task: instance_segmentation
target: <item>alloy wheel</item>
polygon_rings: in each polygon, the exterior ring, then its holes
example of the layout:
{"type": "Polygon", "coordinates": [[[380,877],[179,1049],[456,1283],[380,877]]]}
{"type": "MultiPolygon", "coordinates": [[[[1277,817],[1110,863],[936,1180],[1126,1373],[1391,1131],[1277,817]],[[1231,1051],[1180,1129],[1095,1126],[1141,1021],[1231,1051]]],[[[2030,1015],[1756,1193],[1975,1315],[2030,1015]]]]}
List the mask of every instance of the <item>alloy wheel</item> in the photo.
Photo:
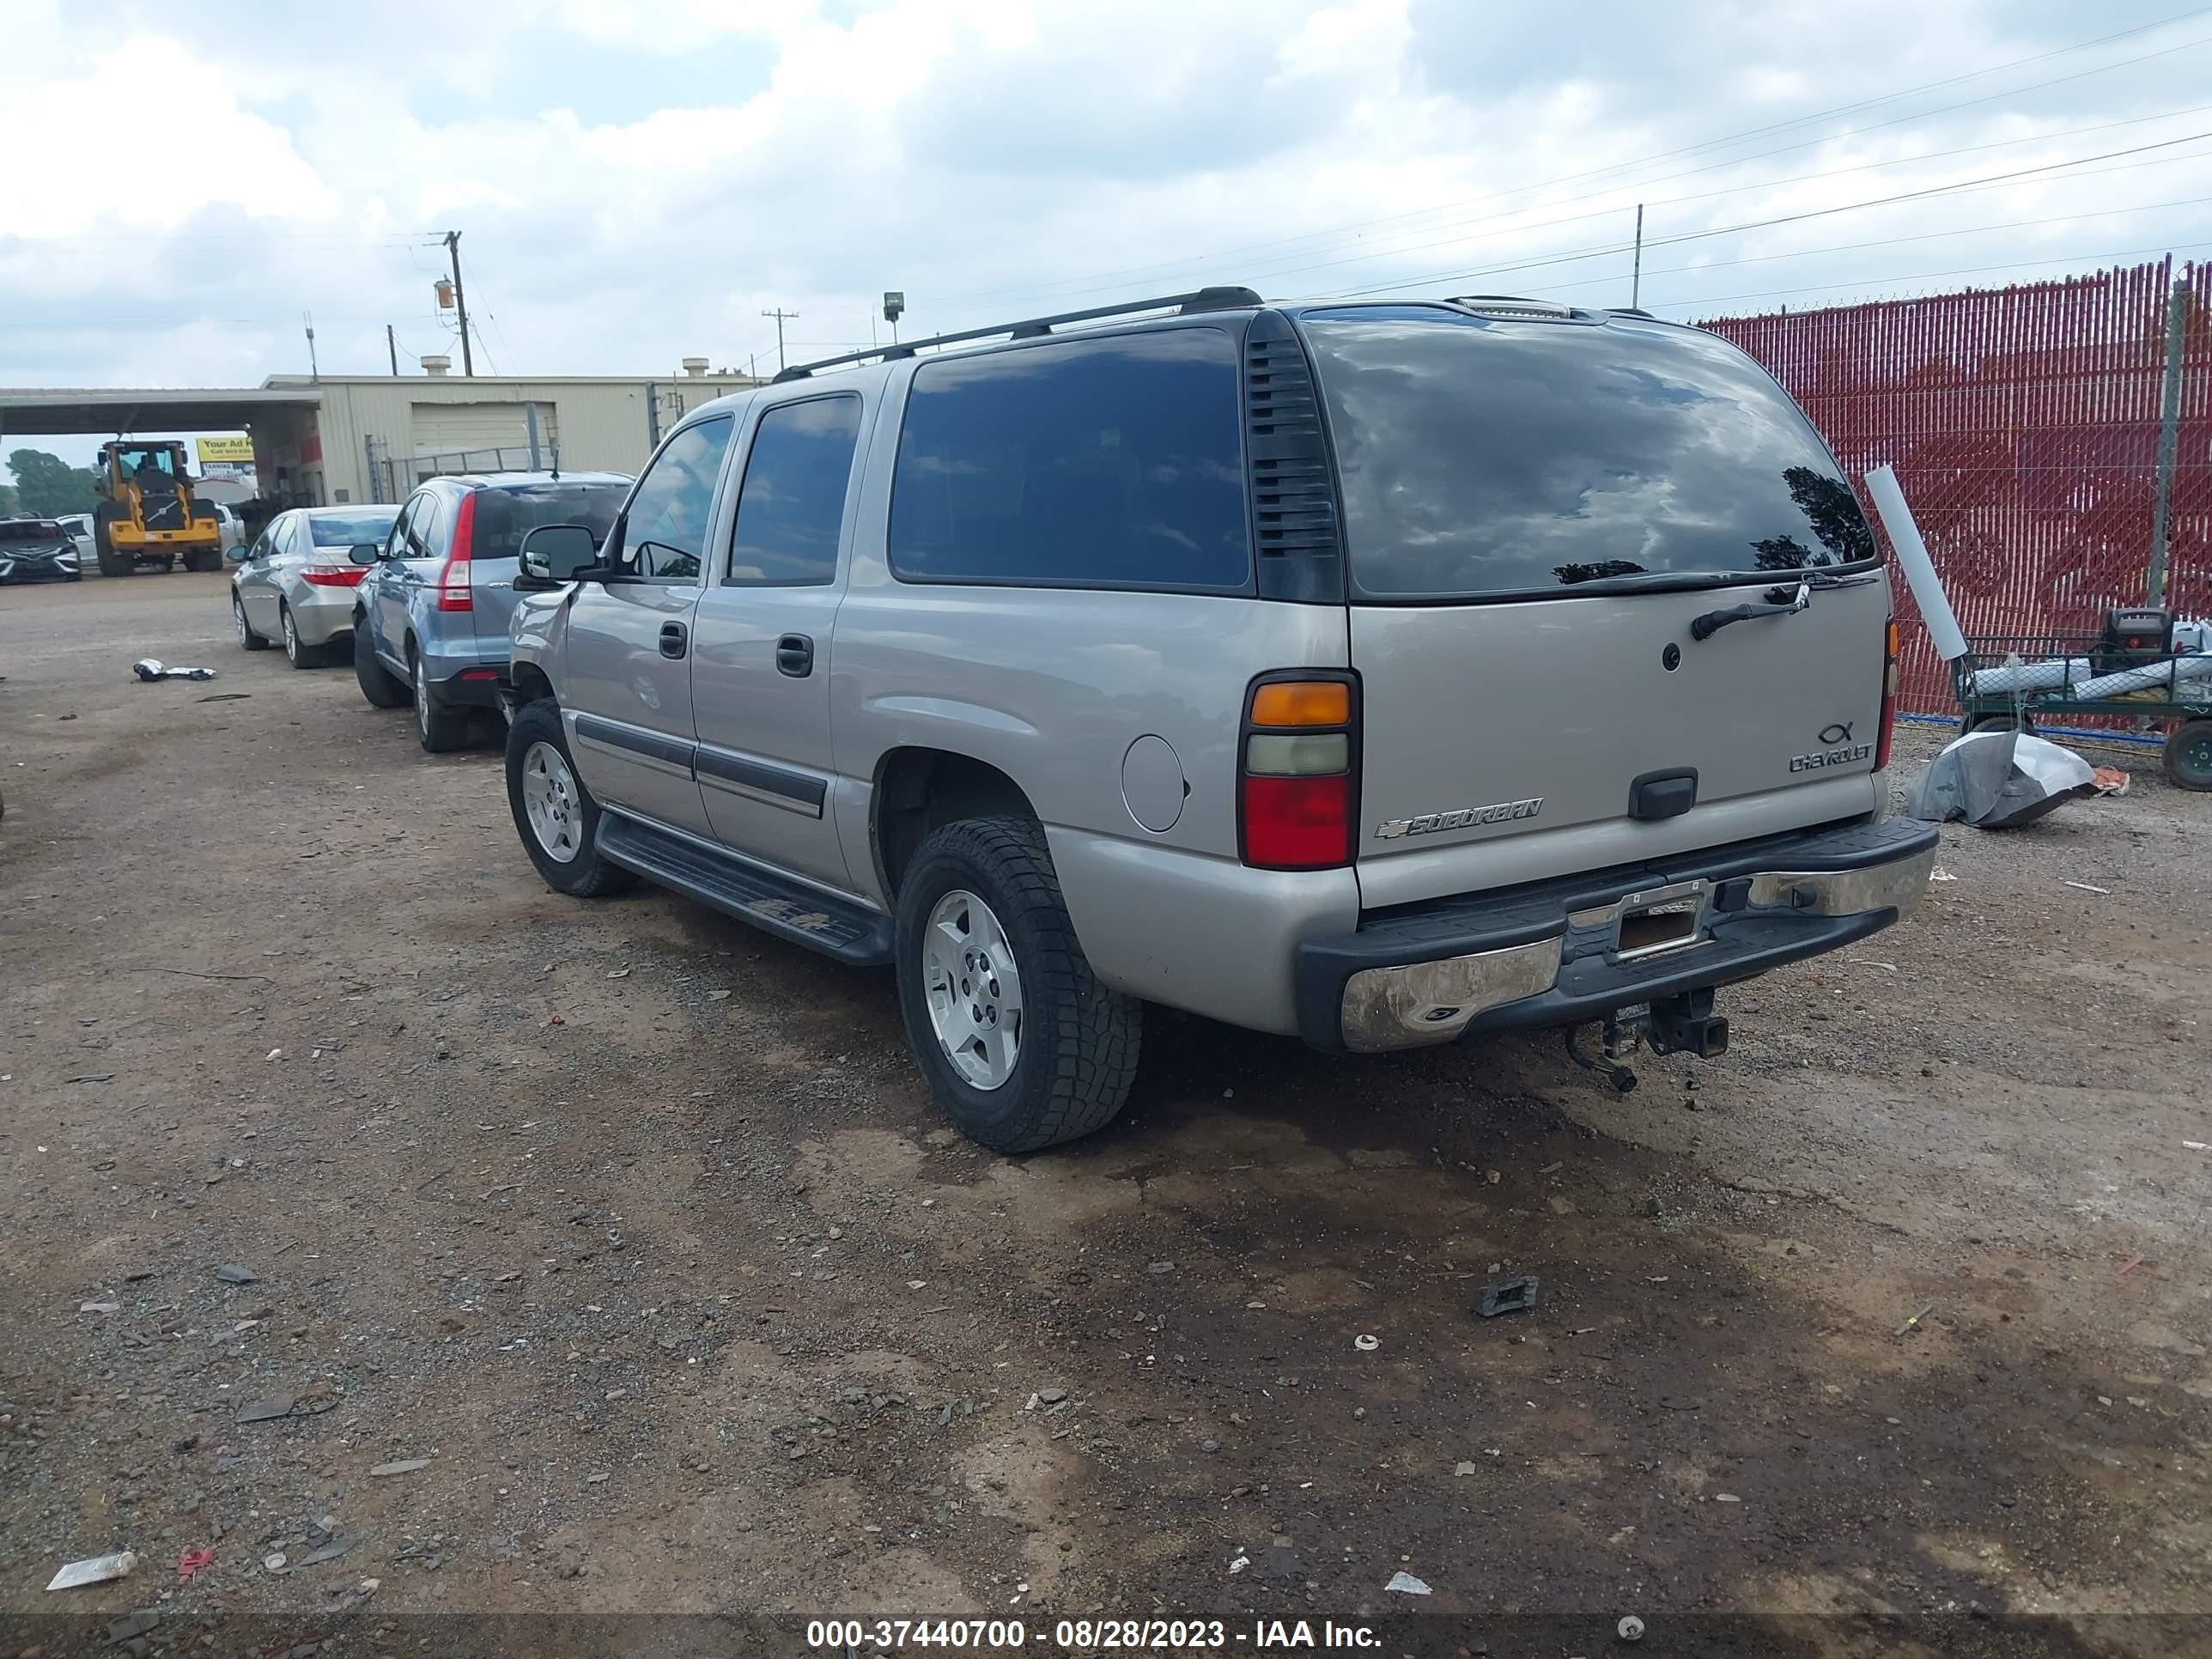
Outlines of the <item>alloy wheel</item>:
{"type": "Polygon", "coordinates": [[[984,1092],[1001,1087],[1012,1075],[1019,1059],[1024,1012],[1021,982],[1011,942],[993,909],[975,893],[957,889],[945,894],[933,908],[922,938],[924,987],[934,1034],[947,1057],[966,1083],[984,1092]]]}

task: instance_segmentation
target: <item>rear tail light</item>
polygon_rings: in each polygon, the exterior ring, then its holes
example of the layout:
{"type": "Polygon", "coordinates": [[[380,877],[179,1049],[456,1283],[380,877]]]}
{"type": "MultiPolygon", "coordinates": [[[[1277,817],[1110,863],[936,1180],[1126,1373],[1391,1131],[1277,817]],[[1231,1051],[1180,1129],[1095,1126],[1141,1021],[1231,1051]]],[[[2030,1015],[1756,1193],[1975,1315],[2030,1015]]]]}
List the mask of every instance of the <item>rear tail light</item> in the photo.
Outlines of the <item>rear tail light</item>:
{"type": "Polygon", "coordinates": [[[1890,758],[1899,675],[1899,628],[1893,617],[1886,624],[1884,664],[1875,763],[1876,771],[1887,769],[1890,758]]]}
{"type": "Polygon", "coordinates": [[[345,564],[311,564],[303,568],[301,574],[304,580],[310,584],[320,586],[349,586],[357,585],[367,573],[365,568],[345,564]]]}
{"type": "Polygon", "coordinates": [[[1261,869],[1304,870],[1339,867],[1352,862],[1357,799],[1356,713],[1353,684],[1346,678],[1287,674],[1257,682],[1250,691],[1240,738],[1239,782],[1240,854],[1243,863],[1261,869]]]}
{"type": "Polygon", "coordinates": [[[476,498],[473,491],[462,496],[457,513],[449,553],[438,574],[435,608],[441,611],[471,611],[472,608],[471,562],[476,498]]]}

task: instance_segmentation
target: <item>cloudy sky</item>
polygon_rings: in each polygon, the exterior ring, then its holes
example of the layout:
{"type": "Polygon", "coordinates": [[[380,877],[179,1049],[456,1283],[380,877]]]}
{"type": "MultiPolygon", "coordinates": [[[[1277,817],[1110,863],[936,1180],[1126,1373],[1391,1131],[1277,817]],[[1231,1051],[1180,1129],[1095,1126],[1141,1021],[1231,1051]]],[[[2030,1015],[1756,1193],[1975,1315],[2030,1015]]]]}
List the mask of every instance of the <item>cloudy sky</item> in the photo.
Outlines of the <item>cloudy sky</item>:
{"type": "Polygon", "coordinates": [[[1785,0],[1556,6],[1401,0],[378,0],[343,9],[287,0],[0,0],[0,384],[240,386],[308,367],[301,318],[312,313],[324,371],[383,372],[388,321],[407,368],[426,351],[459,353],[433,303],[443,230],[458,228],[481,372],[667,374],[684,355],[774,367],[779,305],[794,356],[866,345],[883,289],[907,293],[906,336],[1227,281],[1277,297],[1372,290],[1516,292],[1626,305],[1636,204],[1646,203],[1644,305],[1685,319],[2014,281],[2212,248],[2212,13],[2166,0],[1785,0]]]}

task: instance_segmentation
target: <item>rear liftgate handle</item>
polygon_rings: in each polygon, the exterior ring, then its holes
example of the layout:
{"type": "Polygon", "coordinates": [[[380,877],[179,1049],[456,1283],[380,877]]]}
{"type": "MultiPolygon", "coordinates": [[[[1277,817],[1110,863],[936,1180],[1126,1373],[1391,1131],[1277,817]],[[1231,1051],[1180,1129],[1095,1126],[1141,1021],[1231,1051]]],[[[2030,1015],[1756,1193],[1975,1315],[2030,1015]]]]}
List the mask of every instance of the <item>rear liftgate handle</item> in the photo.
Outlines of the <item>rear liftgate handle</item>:
{"type": "Polygon", "coordinates": [[[803,635],[789,634],[779,638],[776,648],[776,665],[780,672],[788,677],[802,678],[810,676],[813,664],[814,646],[811,637],[803,635]]]}
{"type": "Polygon", "coordinates": [[[665,659],[680,659],[685,657],[688,647],[688,631],[684,624],[679,622],[669,622],[663,624],[659,633],[659,647],[660,653],[665,659]]]}

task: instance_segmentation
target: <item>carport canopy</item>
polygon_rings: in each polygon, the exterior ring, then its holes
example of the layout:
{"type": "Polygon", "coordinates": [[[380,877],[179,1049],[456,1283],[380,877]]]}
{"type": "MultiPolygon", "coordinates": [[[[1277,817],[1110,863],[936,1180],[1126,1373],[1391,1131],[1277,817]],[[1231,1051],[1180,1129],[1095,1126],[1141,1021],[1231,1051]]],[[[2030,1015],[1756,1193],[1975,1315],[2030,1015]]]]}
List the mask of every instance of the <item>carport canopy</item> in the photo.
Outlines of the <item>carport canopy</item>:
{"type": "Polygon", "coordinates": [[[313,386],[250,389],[90,388],[0,388],[0,441],[18,436],[127,433],[134,431],[233,431],[279,410],[313,410],[320,404],[321,389],[313,386]]]}

